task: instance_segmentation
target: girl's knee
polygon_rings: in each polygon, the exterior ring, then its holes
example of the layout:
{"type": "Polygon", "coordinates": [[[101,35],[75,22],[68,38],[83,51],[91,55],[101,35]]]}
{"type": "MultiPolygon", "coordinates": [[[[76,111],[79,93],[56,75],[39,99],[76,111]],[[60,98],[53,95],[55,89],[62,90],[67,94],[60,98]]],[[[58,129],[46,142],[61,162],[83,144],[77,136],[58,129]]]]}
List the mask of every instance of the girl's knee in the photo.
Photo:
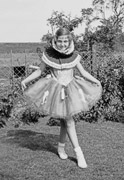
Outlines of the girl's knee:
{"type": "Polygon", "coordinates": [[[73,119],[69,120],[68,119],[66,124],[68,129],[69,128],[76,126],[75,125],[75,123],[73,119]]]}

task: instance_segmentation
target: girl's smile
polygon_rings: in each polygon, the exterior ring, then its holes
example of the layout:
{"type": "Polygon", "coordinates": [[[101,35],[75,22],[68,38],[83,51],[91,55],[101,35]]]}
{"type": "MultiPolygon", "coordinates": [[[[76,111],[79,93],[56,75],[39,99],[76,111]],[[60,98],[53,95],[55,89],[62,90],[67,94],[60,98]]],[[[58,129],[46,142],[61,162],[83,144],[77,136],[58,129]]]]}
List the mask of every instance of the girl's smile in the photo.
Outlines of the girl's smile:
{"type": "Polygon", "coordinates": [[[63,36],[59,36],[56,41],[56,45],[59,50],[63,50],[63,51],[67,49],[68,48],[70,43],[67,35],[61,35],[63,36]]]}

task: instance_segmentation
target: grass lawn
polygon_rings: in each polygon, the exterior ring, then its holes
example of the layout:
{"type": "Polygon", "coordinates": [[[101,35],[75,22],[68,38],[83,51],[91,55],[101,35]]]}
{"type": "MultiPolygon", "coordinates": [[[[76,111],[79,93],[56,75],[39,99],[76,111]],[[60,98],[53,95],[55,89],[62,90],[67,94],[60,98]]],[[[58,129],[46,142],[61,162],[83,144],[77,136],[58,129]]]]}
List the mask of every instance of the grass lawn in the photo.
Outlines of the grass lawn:
{"type": "Polygon", "coordinates": [[[37,124],[28,126],[24,125],[18,128],[14,128],[14,127],[10,125],[0,130],[0,180],[124,180],[124,124],[108,122],[99,124],[92,124],[84,122],[80,122],[76,125],[79,141],[82,148],[88,165],[88,169],[81,169],[77,167],[75,156],[70,142],[67,137],[67,143],[66,150],[70,158],[66,160],[60,160],[57,154],[56,148],[59,137],[59,127],[51,127],[46,124],[48,118],[44,118],[37,124]]]}

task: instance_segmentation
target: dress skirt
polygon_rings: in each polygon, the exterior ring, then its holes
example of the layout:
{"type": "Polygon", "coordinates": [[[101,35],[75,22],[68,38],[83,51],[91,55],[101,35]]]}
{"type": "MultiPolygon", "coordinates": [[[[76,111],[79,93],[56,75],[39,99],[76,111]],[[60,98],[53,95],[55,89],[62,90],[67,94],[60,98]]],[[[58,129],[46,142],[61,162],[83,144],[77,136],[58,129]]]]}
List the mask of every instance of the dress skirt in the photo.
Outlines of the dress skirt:
{"type": "Polygon", "coordinates": [[[56,118],[65,119],[72,117],[78,114],[79,113],[89,111],[97,102],[100,99],[101,95],[102,89],[100,85],[99,86],[92,82],[90,82],[82,77],[76,76],[69,82],[66,86],[59,83],[58,82],[58,81],[51,77],[50,78],[46,77],[40,79],[29,87],[24,93],[25,97],[29,99],[36,107],[39,112],[56,118]]]}

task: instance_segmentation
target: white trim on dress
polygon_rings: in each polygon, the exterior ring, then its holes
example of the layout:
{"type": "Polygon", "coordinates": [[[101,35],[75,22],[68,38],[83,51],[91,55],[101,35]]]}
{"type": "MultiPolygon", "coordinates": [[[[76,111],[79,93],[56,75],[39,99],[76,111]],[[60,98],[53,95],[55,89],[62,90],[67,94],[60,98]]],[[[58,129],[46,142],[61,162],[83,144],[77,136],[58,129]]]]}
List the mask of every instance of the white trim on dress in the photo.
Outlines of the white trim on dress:
{"type": "Polygon", "coordinates": [[[74,61],[73,61],[69,63],[58,64],[49,60],[44,53],[43,51],[43,53],[42,60],[48,65],[55,68],[59,69],[63,69],[66,68],[64,69],[69,68],[75,67],[80,60],[81,60],[81,56],[78,54],[74,61]]]}

